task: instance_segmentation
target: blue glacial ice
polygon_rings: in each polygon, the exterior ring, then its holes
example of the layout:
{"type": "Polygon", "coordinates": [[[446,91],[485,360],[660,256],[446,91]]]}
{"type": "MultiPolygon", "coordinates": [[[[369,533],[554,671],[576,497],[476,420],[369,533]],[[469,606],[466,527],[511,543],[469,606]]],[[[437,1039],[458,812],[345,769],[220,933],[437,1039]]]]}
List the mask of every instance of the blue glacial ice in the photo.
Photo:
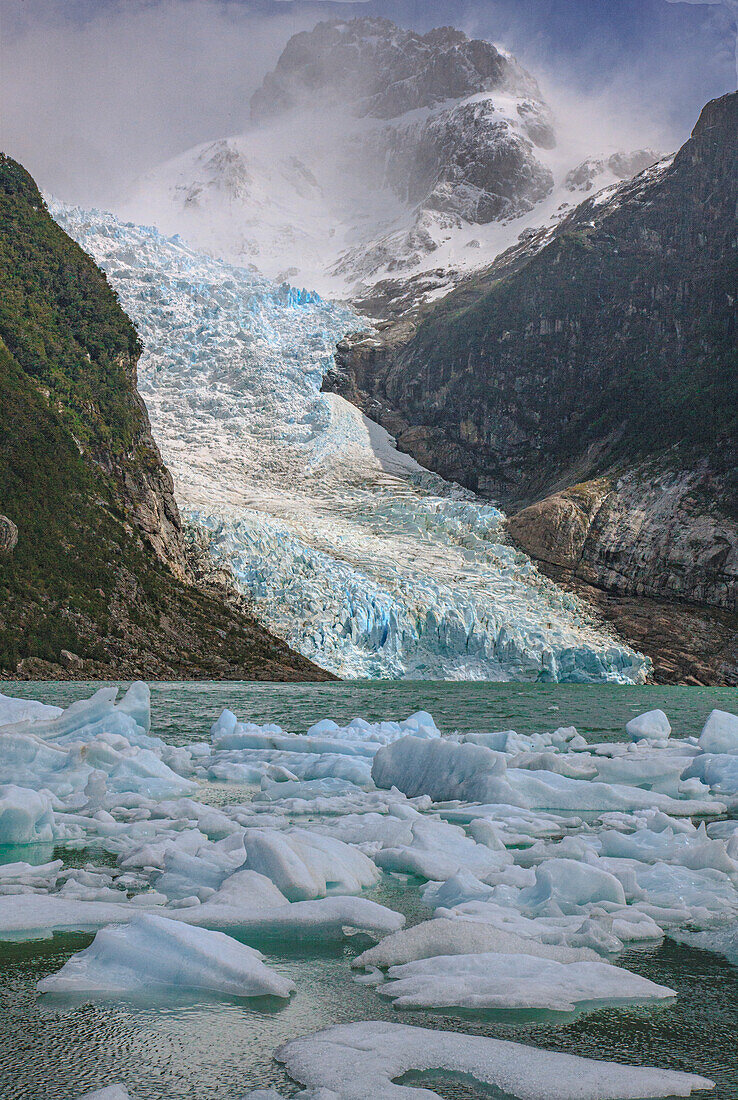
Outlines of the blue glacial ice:
{"type": "Polygon", "coordinates": [[[54,217],[101,265],[139,331],[145,347],[139,366],[139,386],[191,536],[236,583],[258,619],[305,656],[340,676],[610,682],[643,681],[650,663],[609,634],[578,601],[542,576],[504,537],[503,515],[496,507],[439,478],[396,450],[392,437],[340,397],[319,392],[337,340],[367,324],[348,307],[216,260],[150,228],[124,224],[107,214],[52,204],[54,217]]]}

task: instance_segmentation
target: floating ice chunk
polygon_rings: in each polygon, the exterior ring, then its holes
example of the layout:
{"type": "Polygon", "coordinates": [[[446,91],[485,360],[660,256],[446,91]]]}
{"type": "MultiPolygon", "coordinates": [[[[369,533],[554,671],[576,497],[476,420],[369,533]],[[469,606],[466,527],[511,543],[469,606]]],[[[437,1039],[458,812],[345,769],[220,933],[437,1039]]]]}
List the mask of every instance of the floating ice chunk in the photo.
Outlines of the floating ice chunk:
{"type": "Polygon", "coordinates": [[[650,904],[668,910],[682,910],[682,919],[698,925],[713,921],[715,916],[734,921],[738,920],[738,893],[731,877],[720,871],[709,868],[701,870],[658,862],[653,865],[635,864],[635,876],[638,887],[650,904]]]}
{"type": "Polygon", "coordinates": [[[50,720],[62,714],[62,708],[44,704],[38,701],[9,697],[0,693],[0,727],[7,725],[25,722],[41,722],[50,720]]]}
{"type": "MultiPolygon", "coordinates": [[[[236,906],[219,903],[214,896],[205,903],[175,910],[167,909],[167,917],[190,925],[239,935],[322,941],[341,940],[348,930],[382,934],[396,931],[404,925],[404,916],[367,898],[333,897],[263,908],[259,904],[248,910],[240,903],[236,906]]],[[[47,937],[55,931],[95,931],[108,924],[128,921],[140,910],[132,902],[122,903],[66,900],[57,895],[32,895],[0,897],[0,939],[19,940],[47,937]]]]}
{"type": "Polygon", "coordinates": [[[468,1076],[518,1100],[637,1100],[688,1096],[694,1091],[714,1088],[714,1083],[698,1075],[593,1060],[485,1037],[373,1021],[339,1025],[307,1037],[292,1040],[278,1049],[276,1059],[284,1064],[289,1075],[330,1100],[366,1100],[369,1093],[373,1100],[418,1100],[437,1096],[436,1092],[393,1083],[411,1071],[443,1070],[468,1076]]]}
{"type": "MultiPolygon", "coordinates": [[[[692,762],[693,754],[673,754],[665,749],[667,742],[653,742],[641,741],[633,744],[633,751],[621,756],[595,758],[597,779],[608,784],[621,784],[650,790],[676,798],[683,797],[685,790],[682,775],[692,762]]],[[[703,797],[709,797],[709,791],[703,787],[698,793],[703,797]]]]}
{"type": "Polygon", "coordinates": [[[63,860],[56,860],[40,865],[32,865],[23,861],[0,865],[0,893],[24,892],[28,890],[50,890],[55,887],[63,864],[63,860]]]}
{"type": "Polygon", "coordinates": [[[437,737],[441,735],[431,714],[426,711],[418,711],[400,724],[406,729],[415,731],[418,736],[437,737]]]}
{"type": "Polygon", "coordinates": [[[72,956],[58,972],[40,981],[37,987],[41,992],[60,993],[144,993],[148,999],[158,991],[169,989],[197,989],[239,997],[272,996],[287,998],[294,989],[294,983],[265,966],[260,953],[220,932],[190,927],[162,916],[140,913],[124,925],[114,925],[102,929],[88,948],[72,956]]]}
{"type": "Polygon", "coordinates": [[[476,876],[468,871],[461,870],[443,882],[429,882],[422,891],[423,900],[431,909],[446,908],[453,908],[468,901],[484,900],[490,897],[494,891],[492,886],[479,880],[476,876]]]}
{"type": "Polygon", "coordinates": [[[324,896],[328,893],[356,893],[378,880],[377,868],[363,853],[337,839],[305,830],[295,829],[285,832],[269,829],[250,829],[244,836],[246,859],[245,866],[268,877],[290,901],[308,900],[324,896]]]}
{"type": "Polygon", "coordinates": [[[214,782],[231,783],[249,785],[259,784],[264,773],[263,765],[252,765],[241,763],[232,763],[225,762],[212,764],[207,771],[207,779],[214,782]]]}
{"type": "Polygon", "coordinates": [[[520,899],[521,905],[531,910],[548,907],[554,904],[562,913],[574,913],[583,905],[590,903],[608,902],[624,906],[626,902],[624,888],[615,876],[595,866],[574,860],[553,858],[547,860],[536,869],[535,885],[521,892],[520,899]]]}
{"type": "Polygon", "coordinates": [[[699,739],[699,746],[705,753],[726,754],[738,754],[738,716],[715,708],[708,717],[699,739]]]}
{"type": "Polygon", "coordinates": [[[658,1001],[675,998],[675,992],[629,971],[601,961],[578,961],[565,963],[524,954],[483,953],[426,958],[390,968],[388,974],[390,981],[377,989],[380,994],[391,998],[397,1008],[449,1008],[525,1010],[529,1009],[570,1012],[577,1008],[658,1001]]]}
{"type": "Polygon", "coordinates": [[[575,948],[538,942],[533,939],[487,924],[461,919],[436,918],[390,935],[354,959],[351,966],[360,968],[399,966],[406,963],[437,956],[468,955],[486,953],[522,954],[544,959],[553,959],[562,963],[587,960],[598,960],[596,953],[585,948],[575,948]]]}
{"type": "Polygon", "coordinates": [[[234,908],[253,909],[271,908],[288,904],[288,900],[269,878],[252,870],[240,870],[227,877],[217,891],[208,899],[211,904],[218,904],[234,908]]]}
{"type": "Polygon", "coordinates": [[[504,849],[492,850],[485,843],[480,844],[465,835],[461,828],[438,820],[417,815],[410,823],[411,838],[409,843],[396,847],[385,847],[374,856],[376,865],[387,871],[411,874],[431,880],[446,880],[462,869],[478,875],[497,872],[512,864],[512,857],[504,849]]]}
{"type": "MultiPolygon", "coordinates": [[[[242,1100],[286,1100],[286,1098],[280,1093],[273,1089],[259,1089],[249,1092],[242,1100]]],[[[326,1098],[326,1100],[330,1100],[330,1098],[326,1098]]]]}
{"type": "Polygon", "coordinates": [[[147,734],[151,731],[151,698],[149,686],[144,681],[137,681],[132,684],[116,708],[119,713],[127,715],[147,734]]]}
{"type": "Polygon", "coordinates": [[[505,757],[483,746],[437,739],[425,740],[411,735],[384,747],[375,755],[372,767],[372,778],[378,787],[385,788],[396,787],[409,797],[427,794],[435,802],[458,800],[469,802],[499,802],[513,805],[522,803],[507,781],[505,757]]]}
{"type": "Polygon", "coordinates": [[[463,742],[475,744],[500,752],[508,752],[515,751],[513,747],[518,736],[515,730],[487,732],[478,732],[467,734],[462,738],[463,742]]]}
{"type": "Polygon", "coordinates": [[[266,778],[262,781],[260,793],[255,797],[260,800],[279,801],[286,799],[297,800],[306,800],[331,799],[341,796],[348,796],[359,793],[360,789],[352,781],[331,777],[321,779],[290,781],[275,783],[266,778]]]}
{"type": "Polygon", "coordinates": [[[671,731],[671,727],[667,716],[660,708],[644,713],[630,720],[626,725],[626,731],[631,740],[638,741],[643,739],[651,741],[662,741],[669,738],[671,731]]]}
{"type": "Polygon", "coordinates": [[[670,931],[670,937],[691,947],[702,949],[723,955],[734,966],[738,967],[738,925],[734,922],[729,925],[697,932],[688,930],[670,931]]]}
{"type": "Polygon", "coordinates": [[[710,868],[729,874],[738,874],[738,862],[729,855],[724,840],[710,839],[702,822],[699,829],[690,834],[676,833],[670,828],[656,832],[649,828],[641,828],[630,834],[607,830],[599,834],[600,856],[624,859],[634,859],[644,863],[667,862],[698,870],[710,868]]]}
{"type": "Polygon", "coordinates": [[[604,782],[572,779],[552,772],[507,768],[507,779],[518,801],[529,807],[551,810],[572,810],[576,812],[631,811],[642,809],[658,809],[673,816],[710,816],[725,812],[724,805],[707,797],[678,799],[659,793],[624,784],[609,784],[604,782]]]}
{"type": "Polygon", "coordinates": [[[617,785],[572,778],[551,771],[509,767],[505,755],[479,745],[441,740],[424,741],[415,737],[408,737],[383,747],[375,756],[372,767],[372,778],[380,789],[395,786],[409,797],[426,794],[435,802],[460,801],[470,803],[493,803],[532,808],[581,811],[626,810],[657,808],[671,814],[689,816],[721,813],[721,805],[706,798],[678,799],[624,784],[617,785]]]}
{"type": "Polygon", "coordinates": [[[731,799],[738,794],[738,753],[716,753],[704,752],[694,758],[684,771],[681,778],[685,781],[697,778],[703,783],[707,784],[714,794],[731,799]]]}
{"type": "Polygon", "coordinates": [[[0,845],[22,845],[48,842],[54,839],[54,813],[50,796],[44,792],[8,784],[0,787],[0,845]]]}
{"type": "Polygon", "coordinates": [[[224,709],[217,720],[213,724],[210,731],[211,740],[215,742],[223,738],[228,736],[234,732],[238,723],[237,717],[233,712],[228,709],[224,709]]]}

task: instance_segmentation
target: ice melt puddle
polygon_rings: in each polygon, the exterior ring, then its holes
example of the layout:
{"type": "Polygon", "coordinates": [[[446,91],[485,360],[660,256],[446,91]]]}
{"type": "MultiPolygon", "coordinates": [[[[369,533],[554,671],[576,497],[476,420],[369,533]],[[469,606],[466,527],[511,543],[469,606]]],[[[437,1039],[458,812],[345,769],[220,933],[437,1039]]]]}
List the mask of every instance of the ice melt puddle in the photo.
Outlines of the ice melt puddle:
{"type": "Polygon", "coordinates": [[[139,383],[163,457],[173,474],[178,502],[195,536],[232,575],[264,624],[313,661],[343,677],[385,677],[640,682],[649,662],[610,637],[575,600],[539,574],[529,559],[504,542],[500,511],[426,471],[395,448],[391,437],[341,398],[319,392],[337,340],[366,323],[349,308],[213,259],[153,230],[122,223],[107,214],[52,204],[53,216],[103,267],[146,345],[139,366],[139,383]]]}

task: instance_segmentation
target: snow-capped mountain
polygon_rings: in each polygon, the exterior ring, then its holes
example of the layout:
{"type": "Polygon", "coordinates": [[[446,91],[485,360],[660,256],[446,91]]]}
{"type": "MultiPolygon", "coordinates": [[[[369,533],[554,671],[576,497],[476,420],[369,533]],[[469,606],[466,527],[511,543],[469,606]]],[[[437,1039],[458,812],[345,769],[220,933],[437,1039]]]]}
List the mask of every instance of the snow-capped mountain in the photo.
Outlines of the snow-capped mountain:
{"type": "Polygon", "coordinates": [[[232,575],[260,621],[325,668],[348,677],[392,676],[587,681],[640,681],[649,662],[610,636],[577,600],[546,579],[505,540],[500,510],[434,475],[395,449],[392,437],[340,397],[319,392],[337,340],[361,322],[353,310],[218,261],[154,230],[121,223],[110,215],[53,204],[54,217],[101,265],[140,333],[145,349],[139,364],[139,383],[162,454],[174,477],[176,498],[193,534],[232,575]]]}
{"type": "Polygon", "coordinates": [[[504,50],[448,27],[421,34],[402,29],[383,19],[320,22],[313,31],[295,34],[251,101],[251,127],[243,134],[202,145],[160,166],[134,186],[120,213],[138,222],[152,222],[166,233],[179,233],[196,247],[234,264],[252,265],[271,278],[295,280],[332,295],[358,298],[379,281],[442,269],[442,286],[452,285],[458,275],[489,262],[530,228],[552,223],[583,197],[578,192],[615,182],[656,160],[649,149],[631,157],[612,151],[584,160],[581,143],[562,136],[534,77],[504,50]]]}

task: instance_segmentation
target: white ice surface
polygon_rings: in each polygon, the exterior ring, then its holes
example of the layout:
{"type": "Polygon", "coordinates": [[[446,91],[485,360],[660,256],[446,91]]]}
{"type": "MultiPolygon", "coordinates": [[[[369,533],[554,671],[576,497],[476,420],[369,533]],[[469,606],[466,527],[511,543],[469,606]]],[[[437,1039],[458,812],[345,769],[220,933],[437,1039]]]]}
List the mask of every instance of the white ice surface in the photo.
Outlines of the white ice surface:
{"type": "Polygon", "coordinates": [[[626,732],[632,740],[637,741],[642,739],[659,741],[666,740],[671,732],[671,726],[665,713],[658,708],[640,715],[630,720],[626,725],[626,732]]]}
{"type": "Polygon", "coordinates": [[[485,1037],[411,1027],[395,1023],[361,1022],[333,1027],[312,1036],[293,1040],[278,1049],[277,1056],[290,1075],[308,1087],[308,1095],[325,1100],[367,1100],[367,1082],[371,1082],[372,1100],[425,1100],[438,1095],[431,1090],[392,1083],[407,1072],[441,1069],[473,1078],[519,1100],[638,1100],[690,1095],[694,1091],[713,1088],[713,1082],[696,1075],[592,1060],[485,1037]]]}
{"type": "Polygon", "coordinates": [[[699,746],[703,752],[718,754],[738,754],[738,716],[715,708],[708,717],[699,739],[699,746]]]}
{"type": "Polygon", "coordinates": [[[63,709],[36,701],[10,697],[0,693],[0,726],[12,724],[23,721],[48,720],[59,716],[63,709]]]}
{"type": "Polygon", "coordinates": [[[130,1100],[130,1095],[126,1087],[121,1083],[116,1083],[85,1093],[77,1098],[77,1100],[130,1100]]]}
{"type": "Polygon", "coordinates": [[[489,925],[467,920],[453,920],[437,918],[386,936],[376,945],[355,958],[351,966],[358,968],[378,967],[383,969],[437,956],[466,955],[492,952],[520,954],[567,963],[577,961],[595,961],[598,957],[593,951],[583,948],[570,948],[544,943],[489,925]]]}
{"type": "Polygon", "coordinates": [[[37,987],[42,992],[60,994],[107,994],[120,993],[144,995],[147,1000],[164,991],[198,990],[238,997],[274,996],[286,999],[295,989],[294,983],[265,966],[259,952],[217,931],[191,927],[158,915],[138,914],[126,924],[109,926],[100,930],[89,947],[71,957],[59,971],[40,981],[37,987]]]}
{"type": "Polygon", "coordinates": [[[579,961],[566,963],[525,954],[482,953],[459,955],[441,955],[389,967],[388,981],[377,988],[381,994],[391,999],[396,1008],[458,1008],[522,1010],[546,1010],[554,1012],[573,1012],[577,1007],[655,1002],[674,998],[676,993],[627,970],[601,961],[579,961]]]}

